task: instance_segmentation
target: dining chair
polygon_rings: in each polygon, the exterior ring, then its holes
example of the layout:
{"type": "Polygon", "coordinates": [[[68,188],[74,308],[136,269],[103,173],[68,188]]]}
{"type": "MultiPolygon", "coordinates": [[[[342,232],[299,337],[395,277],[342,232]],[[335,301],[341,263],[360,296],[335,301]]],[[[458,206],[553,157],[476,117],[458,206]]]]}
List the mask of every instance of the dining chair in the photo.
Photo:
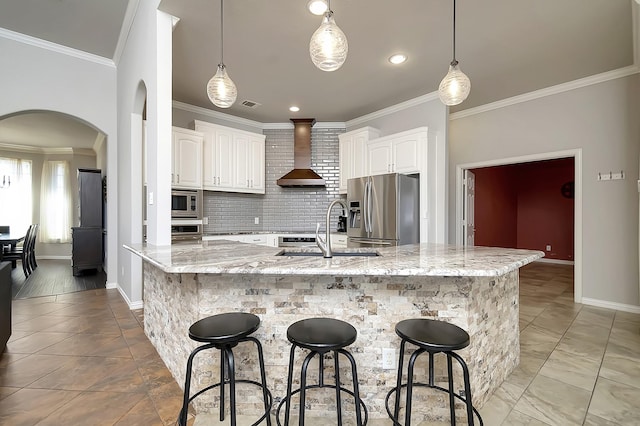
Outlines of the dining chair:
{"type": "Polygon", "coordinates": [[[31,274],[32,270],[29,260],[30,256],[31,246],[34,241],[32,234],[35,229],[35,225],[31,224],[28,229],[22,247],[16,247],[8,251],[3,251],[3,261],[15,261],[20,260],[22,264],[23,270],[26,278],[31,274]]]}

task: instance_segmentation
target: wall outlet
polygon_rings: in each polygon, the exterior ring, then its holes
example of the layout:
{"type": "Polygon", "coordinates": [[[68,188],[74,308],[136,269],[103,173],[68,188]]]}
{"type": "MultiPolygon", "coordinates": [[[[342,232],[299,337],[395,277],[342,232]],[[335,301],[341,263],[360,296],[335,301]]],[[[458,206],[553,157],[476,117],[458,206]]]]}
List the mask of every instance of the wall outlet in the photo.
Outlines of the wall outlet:
{"type": "Polygon", "coordinates": [[[255,217],[254,220],[254,224],[257,225],[259,224],[259,217],[255,217]]]}
{"type": "Polygon", "coordinates": [[[383,348],[382,351],[382,368],[385,369],[394,369],[395,367],[395,350],[391,348],[383,348]]]}
{"type": "Polygon", "coordinates": [[[153,192],[149,192],[148,197],[148,201],[149,205],[153,205],[154,203],[154,194],[153,192]]]}
{"type": "Polygon", "coordinates": [[[209,217],[207,216],[203,216],[203,225],[208,225],[209,223],[209,217]]]}
{"type": "Polygon", "coordinates": [[[546,245],[546,251],[551,251],[552,247],[551,245],[546,245]]]}

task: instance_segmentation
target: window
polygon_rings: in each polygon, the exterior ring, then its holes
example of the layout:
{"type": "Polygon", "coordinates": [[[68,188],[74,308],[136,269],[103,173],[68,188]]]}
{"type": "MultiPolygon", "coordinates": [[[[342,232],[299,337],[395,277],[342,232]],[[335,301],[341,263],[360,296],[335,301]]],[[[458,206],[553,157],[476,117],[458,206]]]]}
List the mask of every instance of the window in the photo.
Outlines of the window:
{"type": "Polygon", "coordinates": [[[40,211],[40,241],[47,243],[66,243],[71,241],[72,202],[69,173],[69,166],[67,161],[45,161],[43,165],[40,211]]]}
{"type": "Polygon", "coordinates": [[[9,226],[12,233],[21,233],[25,234],[32,221],[32,164],[30,160],[26,160],[0,157],[0,225],[9,226]]]}

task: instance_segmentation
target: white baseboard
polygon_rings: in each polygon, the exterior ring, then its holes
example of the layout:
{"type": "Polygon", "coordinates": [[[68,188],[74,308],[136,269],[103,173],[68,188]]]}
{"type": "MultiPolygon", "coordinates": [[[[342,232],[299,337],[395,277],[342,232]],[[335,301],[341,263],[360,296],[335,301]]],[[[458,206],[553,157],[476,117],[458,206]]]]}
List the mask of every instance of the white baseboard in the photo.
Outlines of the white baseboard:
{"type": "Polygon", "coordinates": [[[596,299],[588,298],[583,297],[581,303],[587,305],[610,309],[627,312],[631,313],[640,314],[640,306],[636,305],[632,305],[613,302],[596,299]]]}
{"type": "Polygon", "coordinates": [[[130,310],[142,309],[144,307],[144,303],[145,302],[141,301],[132,302],[129,298],[124,290],[116,283],[107,283],[107,284],[106,288],[110,289],[114,288],[118,290],[118,291],[125,301],[129,307],[130,310]]]}
{"type": "Polygon", "coordinates": [[[557,259],[544,258],[540,258],[535,261],[536,262],[546,263],[557,264],[570,265],[574,265],[574,261],[557,259]]]}
{"type": "Polygon", "coordinates": [[[56,255],[36,255],[36,259],[38,260],[42,259],[43,260],[67,260],[71,261],[71,256],[69,255],[62,255],[64,256],[56,255]]]}

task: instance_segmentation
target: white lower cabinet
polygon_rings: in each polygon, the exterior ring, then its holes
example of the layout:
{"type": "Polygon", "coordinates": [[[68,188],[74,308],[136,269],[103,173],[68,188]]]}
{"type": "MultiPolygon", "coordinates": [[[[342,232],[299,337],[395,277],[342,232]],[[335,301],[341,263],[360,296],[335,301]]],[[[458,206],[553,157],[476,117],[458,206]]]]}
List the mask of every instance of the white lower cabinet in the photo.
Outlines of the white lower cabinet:
{"type": "Polygon", "coordinates": [[[346,234],[337,234],[333,233],[335,234],[331,234],[331,245],[332,249],[338,249],[347,248],[347,246],[348,238],[346,234]]]}
{"type": "Polygon", "coordinates": [[[265,135],[243,131],[211,123],[195,120],[193,127],[204,135],[203,148],[204,155],[203,162],[203,189],[215,191],[253,193],[265,194],[265,135]]]}

